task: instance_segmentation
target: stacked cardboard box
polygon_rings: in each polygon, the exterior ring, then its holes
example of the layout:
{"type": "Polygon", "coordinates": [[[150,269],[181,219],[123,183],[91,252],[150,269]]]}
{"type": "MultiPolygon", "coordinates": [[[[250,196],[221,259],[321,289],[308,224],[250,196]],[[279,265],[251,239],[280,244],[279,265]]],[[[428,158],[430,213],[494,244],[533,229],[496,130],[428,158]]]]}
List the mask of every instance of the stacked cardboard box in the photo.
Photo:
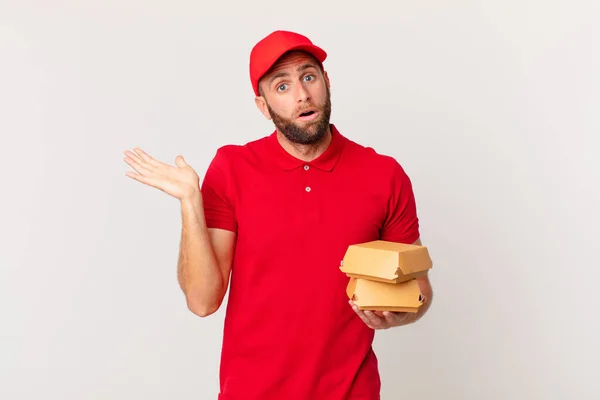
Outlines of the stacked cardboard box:
{"type": "Polygon", "coordinates": [[[419,285],[415,278],[425,275],[433,267],[428,250],[425,246],[378,240],[349,246],[340,268],[350,279],[347,288],[347,294],[361,310],[411,312],[417,312],[423,301],[419,285]]]}

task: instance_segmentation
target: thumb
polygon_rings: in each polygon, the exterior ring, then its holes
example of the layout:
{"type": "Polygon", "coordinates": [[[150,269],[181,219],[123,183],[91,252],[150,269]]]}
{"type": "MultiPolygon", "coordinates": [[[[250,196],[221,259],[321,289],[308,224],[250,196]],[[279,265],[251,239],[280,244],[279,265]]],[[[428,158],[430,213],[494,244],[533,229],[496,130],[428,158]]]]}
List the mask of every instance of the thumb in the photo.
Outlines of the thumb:
{"type": "Polygon", "coordinates": [[[175,160],[176,165],[179,167],[186,167],[187,165],[183,157],[184,156],[178,155],[175,160]]]}

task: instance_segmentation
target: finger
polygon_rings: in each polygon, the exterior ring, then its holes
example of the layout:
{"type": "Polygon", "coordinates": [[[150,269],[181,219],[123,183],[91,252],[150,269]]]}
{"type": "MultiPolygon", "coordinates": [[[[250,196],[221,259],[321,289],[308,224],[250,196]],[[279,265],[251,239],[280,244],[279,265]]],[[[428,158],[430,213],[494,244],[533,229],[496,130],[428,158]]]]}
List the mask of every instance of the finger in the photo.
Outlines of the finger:
{"type": "Polygon", "coordinates": [[[135,173],[130,171],[127,171],[125,175],[129,177],[144,184],[157,188],[158,188],[157,184],[155,179],[138,174],[135,173]]]}
{"type": "Polygon", "coordinates": [[[175,160],[175,162],[177,166],[182,168],[188,166],[188,165],[184,159],[183,157],[184,156],[178,155],[175,160]]]}
{"type": "Polygon", "coordinates": [[[141,167],[145,168],[147,171],[152,172],[156,169],[156,165],[153,164],[148,162],[143,158],[141,154],[137,153],[134,151],[125,151],[125,153],[128,157],[134,161],[141,167]]]}
{"type": "Polygon", "coordinates": [[[143,161],[138,154],[135,153],[129,150],[125,150],[124,153],[127,156],[133,159],[139,163],[142,163],[143,161]]]}
{"type": "Polygon", "coordinates": [[[363,311],[359,309],[357,305],[355,305],[352,301],[348,302],[351,304],[352,308],[359,317],[369,328],[374,329],[375,329],[371,324],[369,318],[368,318],[365,316],[363,311]]]}
{"type": "Polygon", "coordinates": [[[139,157],[145,162],[155,167],[156,167],[167,165],[155,159],[139,148],[135,148],[134,150],[135,154],[139,157]]]}
{"type": "Polygon", "coordinates": [[[150,171],[152,171],[157,167],[152,163],[148,162],[148,158],[143,156],[142,155],[137,149],[132,150],[134,151],[126,151],[126,154],[140,165],[150,171]]]}
{"type": "Polygon", "coordinates": [[[357,314],[359,317],[366,325],[367,326],[372,329],[377,329],[377,327],[372,324],[370,320],[364,313],[362,310],[356,310],[357,314]]]}
{"type": "Polygon", "coordinates": [[[388,312],[393,320],[393,326],[398,326],[403,325],[409,323],[409,322],[411,318],[414,314],[409,312],[388,312]]]}
{"type": "Polygon", "coordinates": [[[143,166],[136,160],[130,156],[126,156],[128,157],[125,157],[124,161],[134,169],[140,174],[145,175],[151,175],[151,171],[143,166]]]}
{"type": "Polygon", "coordinates": [[[375,326],[377,328],[381,328],[385,326],[386,325],[386,321],[378,316],[373,312],[365,309],[364,313],[366,316],[370,321],[371,325],[375,326]]]}
{"type": "Polygon", "coordinates": [[[399,314],[399,313],[387,311],[383,313],[383,317],[389,326],[395,326],[399,324],[401,318],[399,314]]]}

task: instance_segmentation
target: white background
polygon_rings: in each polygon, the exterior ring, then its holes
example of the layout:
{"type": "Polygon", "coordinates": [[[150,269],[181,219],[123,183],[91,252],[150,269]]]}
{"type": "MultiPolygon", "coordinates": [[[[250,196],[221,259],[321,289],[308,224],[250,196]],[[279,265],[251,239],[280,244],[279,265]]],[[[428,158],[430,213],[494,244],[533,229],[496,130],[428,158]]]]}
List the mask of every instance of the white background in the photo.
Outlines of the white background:
{"type": "Polygon", "coordinates": [[[291,2],[217,4],[187,1],[0,1],[0,365],[0,399],[216,399],[224,307],[206,320],[190,314],[175,279],[180,222],[178,201],[125,177],[124,149],[139,146],[163,161],[172,162],[181,153],[202,175],[219,145],[246,142],[269,134],[274,127],[256,110],[248,76],[248,55],[253,44],[274,29],[297,30],[329,52],[326,66],[332,81],[333,121],[347,137],[397,158],[414,181],[423,238],[433,257],[434,304],[425,318],[415,325],[377,333],[375,343],[383,379],[382,399],[597,399],[600,395],[598,325],[599,174],[600,48],[599,2],[538,1],[380,2],[335,4],[291,2]]]}

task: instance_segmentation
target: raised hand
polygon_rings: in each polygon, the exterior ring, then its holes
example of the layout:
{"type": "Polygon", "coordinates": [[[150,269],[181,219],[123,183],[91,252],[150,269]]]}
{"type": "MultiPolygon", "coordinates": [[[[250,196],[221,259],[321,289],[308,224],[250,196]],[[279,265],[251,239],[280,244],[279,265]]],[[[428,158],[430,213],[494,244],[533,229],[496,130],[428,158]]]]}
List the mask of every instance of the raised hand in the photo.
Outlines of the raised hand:
{"type": "Polygon", "coordinates": [[[137,173],[130,171],[126,171],[126,176],[152,187],[159,189],[168,194],[180,200],[191,197],[199,193],[199,177],[192,167],[187,164],[181,154],[175,158],[175,167],[156,160],[150,156],[141,149],[136,148],[131,151],[126,149],[124,161],[134,169],[137,173]]]}

